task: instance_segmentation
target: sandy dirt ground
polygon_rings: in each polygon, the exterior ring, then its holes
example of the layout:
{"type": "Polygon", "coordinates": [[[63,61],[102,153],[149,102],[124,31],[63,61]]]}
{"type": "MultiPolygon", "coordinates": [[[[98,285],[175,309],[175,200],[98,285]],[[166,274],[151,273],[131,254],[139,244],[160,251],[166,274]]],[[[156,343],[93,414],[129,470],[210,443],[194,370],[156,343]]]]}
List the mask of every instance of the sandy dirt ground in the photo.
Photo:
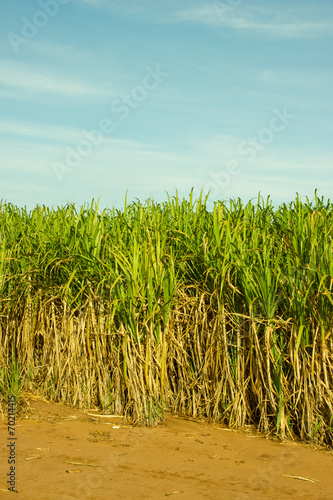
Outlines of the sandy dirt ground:
{"type": "Polygon", "coordinates": [[[234,499],[239,500],[266,499],[295,499],[299,498],[328,500],[333,498],[333,453],[300,444],[267,439],[254,435],[252,431],[238,432],[229,430],[217,424],[210,424],[176,417],[167,412],[164,424],[151,428],[146,428],[124,425],[122,418],[98,416],[97,412],[74,410],[69,407],[34,398],[29,400],[30,408],[28,415],[17,422],[15,433],[15,477],[17,494],[8,491],[8,458],[10,451],[7,421],[0,423],[0,498],[33,499],[164,499],[169,497],[175,500],[194,499],[234,499]]]}

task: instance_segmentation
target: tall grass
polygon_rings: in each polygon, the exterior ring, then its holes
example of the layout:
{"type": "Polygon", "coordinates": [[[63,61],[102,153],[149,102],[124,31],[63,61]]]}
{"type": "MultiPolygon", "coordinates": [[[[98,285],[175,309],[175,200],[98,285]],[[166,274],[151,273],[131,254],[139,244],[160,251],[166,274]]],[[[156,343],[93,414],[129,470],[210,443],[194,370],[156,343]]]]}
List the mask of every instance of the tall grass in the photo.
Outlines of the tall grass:
{"type": "Polygon", "coordinates": [[[328,445],[332,444],[333,386],[333,294],[332,204],[317,197],[304,203],[300,199],[274,208],[269,199],[243,205],[240,199],[215,203],[212,211],[207,211],[207,198],[194,200],[192,193],[187,201],[176,196],[161,204],[152,202],[125,204],[123,210],[99,210],[96,202],[78,209],[72,204],[54,209],[38,206],[30,212],[7,203],[0,203],[0,373],[9,373],[12,358],[17,361],[26,390],[79,407],[100,406],[104,411],[122,414],[136,422],[150,424],[163,418],[163,407],[186,415],[210,417],[236,427],[252,423],[262,431],[328,445]]]}

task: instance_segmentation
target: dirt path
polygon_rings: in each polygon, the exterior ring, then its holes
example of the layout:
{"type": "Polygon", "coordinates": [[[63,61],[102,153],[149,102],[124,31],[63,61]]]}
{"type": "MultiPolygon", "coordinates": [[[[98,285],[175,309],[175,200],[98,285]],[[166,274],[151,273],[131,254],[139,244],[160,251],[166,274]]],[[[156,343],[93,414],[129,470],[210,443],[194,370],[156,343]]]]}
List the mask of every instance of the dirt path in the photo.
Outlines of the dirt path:
{"type": "MultiPolygon", "coordinates": [[[[299,444],[281,443],[254,436],[250,433],[234,432],[219,426],[174,417],[168,414],[164,424],[153,428],[124,426],[122,418],[106,418],[96,416],[96,411],[84,412],[61,405],[33,399],[28,417],[17,422],[15,447],[16,459],[16,499],[143,499],[160,499],[169,497],[176,500],[193,499],[234,499],[239,500],[266,499],[294,499],[299,498],[328,500],[333,498],[333,453],[314,449],[299,444]]],[[[10,498],[7,482],[9,470],[8,457],[9,453],[7,424],[0,422],[0,498],[10,498]]]]}

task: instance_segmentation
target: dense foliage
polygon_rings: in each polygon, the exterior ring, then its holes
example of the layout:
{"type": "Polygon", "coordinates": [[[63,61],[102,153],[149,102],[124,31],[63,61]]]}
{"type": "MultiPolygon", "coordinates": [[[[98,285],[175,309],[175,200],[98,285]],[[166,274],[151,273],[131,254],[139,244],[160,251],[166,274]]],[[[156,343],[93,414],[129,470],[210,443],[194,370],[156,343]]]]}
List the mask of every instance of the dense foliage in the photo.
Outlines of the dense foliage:
{"type": "Polygon", "coordinates": [[[211,212],[207,208],[207,199],[194,200],[192,194],[187,201],[176,196],[161,204],[152,202],[125,204],[124,209],[99,210],[96,203],[76,209],[73,204],[53,209],[38,206],[29,212],[4,202],[0,203],[0,365],[3,395],[14,361],[18,364],[21,388],[78,406],[100,405],[107,412],[118,412],[138,422],[151,423],[162,418],[163,408],[168,407],[180,413],[219,419],[234,427],[253,423],[262,431],[300,437],[305,440],[330,444],[333,436],[333,358],[332,354],[333,296],[333,227],[332,204],[316,197],[303,203],[298,196],[294,202],[274,208],[268,199],[245,205],[239,200],[215,203],[211,212]]]}

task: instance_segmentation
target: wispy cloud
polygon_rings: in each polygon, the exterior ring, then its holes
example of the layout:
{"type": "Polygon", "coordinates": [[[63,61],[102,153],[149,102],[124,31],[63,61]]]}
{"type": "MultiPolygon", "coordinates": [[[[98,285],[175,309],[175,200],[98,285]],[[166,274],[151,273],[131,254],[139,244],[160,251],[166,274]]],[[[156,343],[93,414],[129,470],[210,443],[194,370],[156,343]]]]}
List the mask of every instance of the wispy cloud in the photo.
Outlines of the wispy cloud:
{"type": "Polygon", "coordinates": [[[302,69],[292,70],[293,69],[283,70],[276,70],[266,69],[259,72],[258,77],[260,81],[269,84],[277,85],[281,87],[293,87],[298,90],[305,89],[322,92],[321,96],[326,100],[325,90],[330,92],[332,95],[331,84],[333,72],[330,68],[322,69],[322,68],[316,72],[309,74],[306,70],[302,69]]]}
{"type": "Polygon", "coordinates": [[[89,4],[95,6],[101,6],[106,4],[105,0],[77,0],[77,1],[89,4]]]}
{"type": "Polygon", "coordinates": [[[268,4],[254,1],[250,3],[242,2],[233,6],[233,2],[215,0],[202,2],[183,2],[181,8],[172,2],[167,5],[160,5],[157,10],[155,2],[148,1],[140,2],[133,7],[126,2],[121,3],[105,0],[77,0],[91,5],[110,9],[126,16],[135,16],[137,20],[147,20],[164,23],[183,23],[203,25],[210,25],[216,27],[225,28],[248,35],[271,37],[283,39],[304,38],[309,38],[321,36],[332,36],[333,12],[326,13],[325,17],[321,10],[313,4],[302,5],[303,9],[290,9],[288,5],[268,4]]]}
{"type": "Polygon", "coordinates": [[[257,34],[261,36],[270,36],[278,38],[303,38],[326,35],[332,36],[332,20],[325,18],[313,21],[309,18],[319,16],[311,16],[308,11],[306,14],[292,12],[287,9],[275,8],[271,6],[263,8],[253,5],[247,6],[242,3],[237,7],[229,8],[227,3],[215,1],[217,2],[210,2],[198,7],[183,9],[172,12],[166,19],[170,22],[213,25],[223,27],[250,34],[257,34]]]}
{"type": "MultiPolygon", "coordinates": [[[[124,186],[129,189],[129,198],[163,195],[167,190],[171,195],[176,187],[186,196],[193,185],[197,191],[212,189],[212,171],[217,177],[226,170],[226,165],[230,160],[239,159],[237,152],[240,138],[231,134],[225,135],[205,136],[200,139],[194,138],[174,149],[165,144],[109,137],[64,178],[61,188],[61,199],[52,167],[54,161],[63,161],[66,146],[74,147],[82,131],[75,127],[48,126],[31,122],[10,122],[0,121],[0,131],[6,131],[11,135],[6,139],[1,158],[1,168],[11,180],[3,186],[3,196],[15,200],[18,173],[31,181],[31,193],[47,204],[65,202],[73,196],[77,202],[104,193],[108,204],[113,197],[122,203],[125,190],[118,186],[124,186]]],[[[329,186],[329,181],[318,178],[318,170],[328,178],[332,162],[332,154],[326,151],[320,155],[305,150],[271,145],[269,149],[263,151],[252,164],[243,159],[241,163],[241,175],[231,176],[230,184],[212,195],[212,199],[225,199],[231,196],[241,196],[245,199],[256,196],[259,190],[265,195],[270,194],[278,200],[283,192],[286,197],[293,197],[292,190],[296,184],[298,192],[310,194],[314,185],[325,191],[329,186]],[[287,182],[291,177],[296,182],[287,182]]]]}
{"type": "Polygon", "coordinates": [[[291,39],[292,38],[308,38],[325,35],[332,35],[332,23],[324,21],[314,22],[287,23],[281,22],[272,23],[251,21],[245,18],[236,18],[229,21],[229,26],[237,30],[241,30],[251,32],[256,32],[261,35],[271,36],[279,38],[291,39]]]}
{"type": "Polygon", "coordinates": [[[6,92],[21,89],[29,93],[48,94],[55,94],[70,97],[82,97],[105,98],[106,95],[112,96],[112,87],[103,87],[94,83],[88,83],[82,79],[69,76],[61,76],[58,72],[49,70],[39,66],[33,67],[30,65],[2,60],[1,63],[2,70],[0,76],[0,84],[6,87],[2,89],[6,92]]]}
{"type": "Polygon", "coordinates": [[[100,56],[92,49],[85,47],[77,47],[72,44],[62,43],[58,41],[57,42],[46,40],[40,40],[38,37],[30,41],[29,49],[35,56],[44,58],[45,62],[52,61],[52,64],[56,63],[71,62],[71,68],[78,67],[83,64],[84,64],[86,68],[89,63],[89,66],[97,60],[100,62],[100,56]]]}
{"type": "Polygon", "coordinates": [[[80,130],[74,127],[50,125],[25,121],[16,121],[0,120],[0,132],[3,133],[9,134],[19,139],[26,138],[42,140],[50,140],[53,142],[64,142],[68,143],[80,139],[80,130]]]}

